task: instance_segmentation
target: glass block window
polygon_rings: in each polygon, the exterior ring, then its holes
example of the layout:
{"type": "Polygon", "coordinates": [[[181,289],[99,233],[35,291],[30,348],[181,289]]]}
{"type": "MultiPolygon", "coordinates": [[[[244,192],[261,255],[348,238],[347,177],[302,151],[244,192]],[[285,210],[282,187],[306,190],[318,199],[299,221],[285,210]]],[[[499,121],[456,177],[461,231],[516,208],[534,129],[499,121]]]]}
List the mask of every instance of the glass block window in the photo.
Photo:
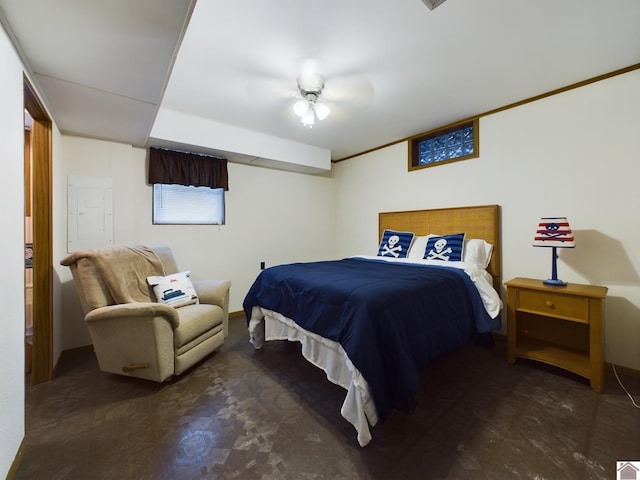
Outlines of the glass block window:
{"type": "Polygon", "coordinates": [[[421,135],[410,140],[410,161],[409,166],[410,170],[461,160],[478,157],[478,119],[470,121],[434,131],[421,135]]]}

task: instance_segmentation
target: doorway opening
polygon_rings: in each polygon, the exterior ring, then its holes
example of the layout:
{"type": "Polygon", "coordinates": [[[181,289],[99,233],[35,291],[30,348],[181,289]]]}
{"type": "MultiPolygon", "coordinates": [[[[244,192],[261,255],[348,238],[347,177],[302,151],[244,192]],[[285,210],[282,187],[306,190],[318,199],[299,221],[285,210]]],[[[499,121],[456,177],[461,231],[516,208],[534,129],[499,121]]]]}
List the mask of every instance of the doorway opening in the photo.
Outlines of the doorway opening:
{"type": "MultiPolygon", "coordinates": [[[[32,385],[53,379],[53,260],[52,237],[52,122],[29,81],[25,76],[23,83],[24,91],[24,110],[29,114],[31,126],[29,134],[30,161],[29,177],[25,169],[25,190],[29,189],[30,232],[27,232],[27,211],[25,208],[25,245],[25,262],[27,267],[27,250],[31,250],[31,266],[26,269],[31,271],[31,306],[25,305],[25,312],[30,311],[31,319],[31,342],[28,348],[31,352],[30,381],[32,385]],[[27,242],[27,233],[31,235],[31,242],[27,242]]],[[[28,319],[25,317],[25,330],[28,319]]]]}
{"type": "Polygon", "coordinates": [[[33,344],[33,241],[32,216],[32,157],[31,132],[33,125],[33,119],[26,109],[24,111],[24,148],[25,220],[25,374],[30,374],[32,366],[33,344]]]}

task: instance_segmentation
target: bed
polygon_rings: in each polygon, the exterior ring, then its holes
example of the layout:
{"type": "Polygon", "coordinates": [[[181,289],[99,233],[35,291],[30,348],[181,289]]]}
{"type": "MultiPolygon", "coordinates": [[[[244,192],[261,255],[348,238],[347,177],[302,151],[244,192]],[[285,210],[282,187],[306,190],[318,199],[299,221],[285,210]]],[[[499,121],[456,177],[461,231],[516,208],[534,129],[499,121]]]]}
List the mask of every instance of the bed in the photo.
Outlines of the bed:
{"type": "Polygon", "coordinates": [[[371,440],[371,427],[386,419],[393,409],[409,411],[416,407],[413,397],[418,388],[418,369],[441,354],[458,348],[478,338],[491,340],[491,331],[499,329],[502,304],[498,293],[501,283],[500,246],[500,209],[498,205],[479,206],[379,213],[379,248],[377,254],[358,255],[337,260],[288,264],[268,268],[259,274],[246,296],[243,305],[247,317],[250,340],[256,349],[262,348],[265,342],[278,339],[301,342],[303,357],[326,372],[328,379],[347,390],[341,410],[341,415],[355,427],[359,444],[365,447],[371,440]],[[442,237],[451,242],[442,245],[442,237]]]}

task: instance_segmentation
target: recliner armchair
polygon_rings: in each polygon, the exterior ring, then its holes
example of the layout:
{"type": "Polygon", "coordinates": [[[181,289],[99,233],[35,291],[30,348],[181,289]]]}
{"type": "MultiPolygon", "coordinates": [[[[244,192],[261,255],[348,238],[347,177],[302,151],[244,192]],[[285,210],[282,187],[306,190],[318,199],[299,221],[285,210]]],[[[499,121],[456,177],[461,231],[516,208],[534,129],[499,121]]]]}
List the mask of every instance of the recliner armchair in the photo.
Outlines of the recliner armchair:
{"type": "Polygon", "coordinates": [[[228,334],[228,312],[230,280],[192,281],[200,302],[175,308],[156,301],[152,289],[146,282],[146,275],[171,275],[179,271],[170,247],[112,247],[73,253],[61,260],[61,264],[70,267],[101,371],[162,382],[185,371],[221,346],[228,334]]]}

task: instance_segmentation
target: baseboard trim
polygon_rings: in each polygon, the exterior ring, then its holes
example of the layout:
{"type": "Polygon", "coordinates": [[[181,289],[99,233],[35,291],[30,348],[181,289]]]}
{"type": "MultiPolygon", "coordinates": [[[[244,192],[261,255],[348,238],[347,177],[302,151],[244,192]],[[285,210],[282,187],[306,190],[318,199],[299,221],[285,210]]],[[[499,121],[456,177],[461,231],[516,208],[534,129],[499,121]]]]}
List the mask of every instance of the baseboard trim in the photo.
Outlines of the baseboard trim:
{"type": "Polygon", "coordinates": [[[606,363],[607,368],[613,369],[614,366],[618,374],[624,376],[633,378],[640,379],[640,371],[635,369],[610,363],[606,363]]]}
{"type": "MultiPolygon", "coordinates": [[[[62,352],[54,369],[54,377],[56,377],[62,359],[66,359],[78,355],[84,355],[93,351],[93,345],[89,345],[78,347],[62,351],[62,352]]],[[[640,371],[632,368],[610,363],[611,362],[605,362],[605,367],[612,371],[614,366],[619,375],[633,378],[640,379],[640,371]]],[[[506,336],[499,332],[492,332],[495,340],[506,343],[506,336]]],[[[242,317],[246,314],[242,311],[229,312],[229,317],[232,318],[242,317]]]]}
{"type": "Polygon", "coordinates": [[[94,351],[93,345],[89,344],[84,346],[76,347],[62,351],[54,367],[53,374],[53,378],[56,378],[58,376],[60,367],[63,363],[63,361],[73,357],[81,355],[85,355],[94,351]]]}
{"type": "Polygon", "coordinates": [[[24,448],[26,437],[22,439],[22,440],[19,446],[18,450],[10,467],[7,473],[6,480],[12,480],[14,479],[22,460],[24,452],[24,448]]]}

